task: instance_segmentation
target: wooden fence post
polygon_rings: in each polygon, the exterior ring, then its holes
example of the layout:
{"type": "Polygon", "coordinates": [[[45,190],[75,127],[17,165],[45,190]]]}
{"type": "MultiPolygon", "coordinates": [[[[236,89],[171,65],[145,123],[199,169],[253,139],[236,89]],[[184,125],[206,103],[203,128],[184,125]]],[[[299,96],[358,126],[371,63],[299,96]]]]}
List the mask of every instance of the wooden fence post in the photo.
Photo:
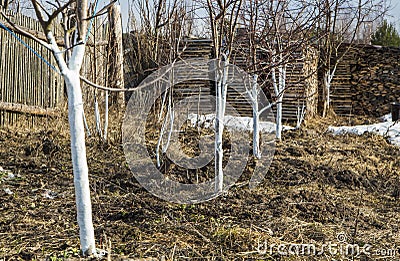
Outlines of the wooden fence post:
{"type": "MultiPolygon", "coordinates": [[[[108,11],[109,16],[110,30],[109,48],[108,52],[109,56],[108,63],[109,61],[109,87],[114,88],[120,89],[124,88],[123,55],[122,30],[122,25],[120,5],[115,4],[110,7],[109,13],[108,11]]],[[[122,91],[118,93],[111,93],[111,100],[112,104],[118,105],[119,110],[125,108],[125,95],[122,91]]]]}

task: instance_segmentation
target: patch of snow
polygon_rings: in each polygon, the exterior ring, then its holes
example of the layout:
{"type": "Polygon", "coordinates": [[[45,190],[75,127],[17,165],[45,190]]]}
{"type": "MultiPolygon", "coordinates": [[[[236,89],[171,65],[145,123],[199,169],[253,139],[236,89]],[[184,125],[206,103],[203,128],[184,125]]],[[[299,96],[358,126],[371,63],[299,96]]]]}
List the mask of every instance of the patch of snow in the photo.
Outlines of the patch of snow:
{"type": "Polygon", "coordinates": [[[387,114],[385,115],[380,118],[382,120],[380,121],[387,122],[392,122],[392,115],[391,114],[387,114]]]}
{"type": "Polygon", "coordinates": [[[57,195],[57,193],[50,190],[45,190],[42,194],[43,197],[49,199],[54,199],[57,195]]]}
{"type": "Polygon", "coordinates": [[[3,176],[0,180],[1,181],[5,181],[14,179],[17,177],[9,170],[5,170],[4,168],[0,167],[0,173],[4,174],[8,174],[5,176],[1,175],[3,176]]]}
{"type": "Polygon", "coordinates": [[[6,194],[11,195],[14,193],[8,188],[5,188],[4,191],[6,194]]]}
{"type": "MultiPolygon", "coordinates": [[[[231,130],[240,131],[253,131],[253,118],[249,117],[238,117],[229,115],[225,115],[224,120],[224,125],[227,129],[231,130]]],[[[192,113],[188,115],[188,119],[193,127],[197,126],[201,126],[205,128],[214,128],[215,124],[215,114],[211,114],[199,115],[192,113]]],[[[272,122],[260,121],[260,131],[266,133],[271,133],[275,132],[276,128],[276,124],[272,122]]],[[[287,126],[283,126],[283,131],[296,129],[293,127],[287,126]]]]}
{"type": "Polygon", "coordinates": [[[7,180],[11,180],[16,178],[16,176],[12,173],[10,171],[5,179],[7,180]]]}
{"type": "Polygon", "coordinates": [[[335,127],[331,126],[327,129],[335,135],[339,135],[349,133],[358,135],[362,135],[366,133],[373,133],[387,137],[390,143],[395,145],[400,146],[400,122],[392,122],[390,115],[386,115],[381,118],[385,122],[375,124],[367,125],[345,126],[335,127]]]}

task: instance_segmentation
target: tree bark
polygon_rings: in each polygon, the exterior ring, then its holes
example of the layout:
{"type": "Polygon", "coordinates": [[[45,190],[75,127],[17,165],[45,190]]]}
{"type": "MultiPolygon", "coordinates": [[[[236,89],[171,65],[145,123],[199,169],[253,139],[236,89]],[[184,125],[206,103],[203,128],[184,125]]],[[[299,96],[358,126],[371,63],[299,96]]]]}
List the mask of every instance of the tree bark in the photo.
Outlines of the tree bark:
{"type": "Polygon", "coordinates": [[[276,138],[280,141],[282,138],[282,128],[283,130],[282,123],[283,106],[282,102],[282,98],[284,97],[280,96],[277,101],[277,112],[276,119],[276,138]]]}
{"type": "Polygon", "coordinates": [[[326,117],[330,109],[331,101],[331,86],[332,80],[335,74],[337,66],[337,63],[331,73],[330,69],[326,71],[323,77],[324,82],[323,91],[323,113],[323,117],[326,117]]]}
{"type": "Polygon", "coordinates": [[[77,219],[80,230],[80,240],[82,253],[86,256],[96,253],[94,234],[94,229],[92,221],[92,211],[90,195],[88,168],[86,157],[85,132],[83,117],[83,106],[82,95],[79,76],[79,71],[69,71],[64,74],[64,78],[67,86],[68,96],[68,110],[71,139],[71,150],[74,178],[74,183],[76,200],[77,214],[77,219]]]}
{"type": "Polygon", "coordinates": [[[71,148],[71,152],[73,168],[75,193],[77,212],[77,219],[79,227],[81,250],[84,256],[96,254],[94,231],[92,220],[92,209],[91,205],[89,181],[85,139],[85,131],[83,115],[83,101],[80,80],[80,72],[85,50],[85,45],[78,45],[74,47],[68,66],[66,63],[61,52],[56,43],[52,32],[48,32],[47,37],[51,45],[54,56],[59,66],[67,87],[68,101],[68,113],[70,129],[71,148]]]}
{"type": "Polygon", "coordinates": [[[43,10],[37,0],[31,0],[33,6],[37,17],[44,31],[53,54],[66,84],[68,97],[68,115],[70,128],[71,150],[77,213],[77,219],[79,227],[81,249],[83,256],[95,255],[97,256],[95,244],[94,229],[92,219],[92,209],[90,195],[89,179],[86,150],[85,137],[84,114],[80,72],[85,52],[85,37],[87,30],[88,0],[76,0],[76,13],[78,33],[72,51],[71,56],[67,64],[64,57],[64,53],[59,48],[50,26],[54,20],[70,3],[55,10],[52,15],[48,15],[49,19],[46,21],[44,17],[43,10]]]}
{"type": "MultiPolygon", "coordinates": [[[[123,54],[122,26],[121,13],[120,5],[111,5],[109,12],[110,30],[110,40],[109,53],[110,51],[109,87],[119,89],[123,89],[124,87],[123,54]]],[[[117,104],[120,109],[123,109],[125,104],[125,94],[122,92],[112,93],[112,97],[111,99],[113,104],[117,104]]]]}
{"type": "MultiPolygon", "coordinates": [[[[71,139],[71,151],[73,167],[75,191],[77,210],[77,218],[80,231],[80,236],[81,248],[83,255],[87,255],[96,254],[94,231],[92,219],[92,209],[91,204],[88,171],[85,140],[85,133],[83,117],[83,105],[82,92],[80,82],[80,72],[85,50],[85,45],[76,45],[73,50],[68,69],[62,72],[67,86],[68,98],[68,109],[71,139]]],[[[84,25],[80,28],[86,28],[84,25]]]]}
{"type": "Polygon", "coordinates": [[[227,90],[228,66],[229,62],[228,58],[225,54],[222,66],[219,63],[220,68],[218,70],[218,79],[216,83],[217,87],[216,94],[216,102],[215,137],[215,192],[220,194],[223,190],[223,181],[224,177],[223,172],[223,143],[224,121],[225,110],[226,106],[227,90]]]}
{"type": "Polygon", "coordinates": [[[252,92],[253,112],[253,156],[259,159],[261,158],[260,148],[260,144],[259,122],[260,112],[259,114],[258,97],[258,86],[257,82],[258,76],[254,75],[253,79],[252,88],[252,92]]]}

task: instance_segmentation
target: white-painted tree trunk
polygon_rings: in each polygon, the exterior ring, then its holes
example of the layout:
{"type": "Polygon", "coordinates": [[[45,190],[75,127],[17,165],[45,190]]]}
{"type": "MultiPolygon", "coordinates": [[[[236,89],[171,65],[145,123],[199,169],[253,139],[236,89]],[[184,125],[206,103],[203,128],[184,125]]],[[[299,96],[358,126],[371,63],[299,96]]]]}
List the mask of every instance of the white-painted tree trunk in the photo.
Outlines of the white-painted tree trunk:
{"type": "Polygon", "coordinates": [[[104,124],[103,137],[104,141],[107,141],[108,130],[109,120],[109,92],[107,91],[105,91],[105,107],[104,120],[104,124]]]}
{"type": "Polygon", "coordinates": [[[282,138],[282,117],[283,113],[282,102],[282,96],[278,98],[277,101],[276,108],[277,106],[276,119],[276,138],[279,140],[283,139],[282,138]]]}
{"type": "Polygon", "coordinates": [[[80,230],[80,235],[81,249],[84,255],[94,254],[96,250],[95,248],[94,231],[92,220],[92,210],[91,205],[88,172],[88,167],[86,159],[85,132],[83,120],[83,105],[81,89],[79,75],[79,71],[67,71],[64,77],[67,86],[68,96],[68,109],[70,129],[71,139],[71,150],[74,178],[75,194],[76,198],[77,214],[77,219],[80,230]]]}
{"type": "Polygon", "coordinates": [[[77,212],[77,219],[79,227],[81,250],[84,256],[96,254],[94,231],[92,219],[92,208],[91,203],[87,160],[85,138],[85,131],[83,115],[83,103],[81,86],[80,81],[80,71],[85,50],[85,45],[76,45],[73,50],[68,66],[63,58],[63,54],[58,47],[52,32],[48,32],[47,37],[51,45],[52,51],[61,71],[67,87],[68,99],[68,112],[70,128],[71,151],[74,179],[75,192],[77,212]]]}
{"type": "Polygon", "coordinates": [[[226,105],[227,91],[228,67],[229,62],[226,54],[222,56],[224,57],[222,68],[218,68],[218,78],[216,84],[216,104],[215,137],[215,192],[219,193],[223,191],[223,142],[224,122],[224,118],[226,105]]]}
{"type": "Polygon", "coordinates": [[[254,75],[253,77],[252,88],[252,92],[251,97],[252,95],[253,111],[253,154],[256,158],[260,159],[261,158],[260,147],[260,141],[259,122],[259,118],[260,116],[258,102],[258,92],[259,94],[257,79],[258,79],[258,75],[254,75]]]}
{"type": "Polygon", "coordinates": [[[175,117],[173,107],[173,100],[172,90],[170,93],[168,105],[167,112],[160,131],[160,135],[157,143],[156,152],[157,167],[161,167],[161,161],[160,150],[162,153],[166,153],[170,144],[170,142],[172,135],[175,117]],[[163,145],[163,137],[166,131],[167,122],[169,117],[169,130],[166,143],[167,144],[163,145]],[[161,146],[162,146],[162,150],[161,151],[161,146]]]}
{"type": "Polygon", "coordinates": [[[102,137],[101,122],[100,118],[100,114],[99,110],[98,101],[95,93],[94,102],[94,111],[95,115],[96,129],[99,136],[102,137]]]}
{"type": "Polygon", "coordinates": [[[86,119],[85,113],[83,111],[83,116],[84,126],[85,126],[88,137],[91,137],[91,133],[86,119]]]}
{"type": "Polygon", "coordinates": [[[172,100],[173,98],[172,92],[171,91],[170,102],[168,108],[169,114],[170,120],[169,118],[170,124],[170,126],[168,134],[167,139],[165,146],[163,146],[163,153],[166,153],[170,144],[171,139],[173,130],[174,123],[175,117],[174,111],[173,104],[172,100]]]}
{"type": "Polygon", "coordinates": [[[325,117],[330,109],[331,101],[331,83],[335,74],[337,66],[338,65],[335,65],[332,71],[328,70],[325,73],[323,78],[324,80],[324,100],[323,117],[325,117]]]}
{"type": "Polygon", "coordinates": [[[330,77],[330,73],[331,72],[327,71],[324,77],[324,81],[326,96],[326,106],[327,108],[325,109],[329,110],[330,104],[330,79],[329,81],[330,77]]]}
{"type": "Polygon", "coordinates": [[[158,122],[162,122],[161,121],[164,111],[164,109],[167,97],[168,91],[165,91],[163,97],[161,104],[161,107],[158,118],[158,122]]]}
{"type": "Polygon", "coordinates": [[[160,132],[160,135],[157,143],[156,150],[156,155],[157,167],[159,168],[161,166],[161,162],[160,149],[162,144],[163,138],[164,135],[167,122],[167,117],[166,117],[163,122],[160,132]]]}
{"type": "Polygon", "coordinates": [[[223,132],[224,128],[223,124],[222,103],[223,103],[222,94],[222,80],[219,80],[216,84],[217,89],[216,92],[216,103],[215,136],[215,189],[216,193],[223,191],[223,132]]]}
{"type": "Polygon", "coordinates": [[[306,107],[303,101],[303,104],[300,108],[300,105],[298,105],[297,110],[296,117],[297,115],[296,129],[300,129],[301,126],[305,118],[306,111],[306,107]]]}
{"type": "MultiPolygon", "coordinates": [[[[276,75],[276,70],[274,66],[271,70],[272,82],[276,98],[276,138],[279,140],[283,139],[282,138],[282,133],[283,127],[282,123],[283,109],[283,98],[286,86],[286,65],[282,65],[283,61],[281,56],[278,64],[278,80],[277,82],[276,75]]],[[[275,58],[273,58],[273,62],[275,65],[275,58]]]]}
{"type": "Polygon", "coordinates": [[[71,139],[71,151],[73,167],[75,192],[77,211],[77,219],[80,230],[80,237],[81,249],[84,255],[96,254],[94,231],[92,219],[92,208],[91,203],[87,160],[85,138],[84,125],[82,116],[83,114],[83,102],[80,81],[80,70],[82,63],[85,50],[85,45],[79,45],[74,48],[69,64],[69,70],[63,74],[67,86],[68,94],[68,108],[71,139]]]}

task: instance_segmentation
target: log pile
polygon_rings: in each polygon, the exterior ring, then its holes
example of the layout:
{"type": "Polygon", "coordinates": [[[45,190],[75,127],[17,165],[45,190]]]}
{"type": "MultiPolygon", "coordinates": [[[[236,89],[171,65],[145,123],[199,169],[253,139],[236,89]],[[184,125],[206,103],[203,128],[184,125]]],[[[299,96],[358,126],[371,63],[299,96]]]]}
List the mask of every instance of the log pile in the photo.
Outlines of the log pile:
{"type": "Polygon", "coordinates": [[[304,93],[304,97],[301,98],[304,99],[306,107],[306,113],[305,118],[310,119],[316,116],[318,112],[318,76],[317,72],[318,68],[318,51],[314,48],[309,46],[304,48],[303,55],[304,59],[302,71],[302,76],[304,79],[304,83],[303,87],[304,93]]]}
{"type": "Polygon", "coordinates": [[[379,48],[371,46],[361,49],[358,53],[357,65],[352,68],[353,103],[354,112],[358,114],[380,116],[390,113],[390,102],[400,101],[400,48],[379,48]]]}
{"type": "MultiPolygon", "coordinates": [[[[306,112],[306,120],[313,117],[317,114],[318,92],[318,81],[316,72],[318,67],[318,54],[314,47],[308,47],[293,53],[287,66],[287,88],[285,92],[283,104],[283,120],[286,122],[292,122],[297,120],[298,109],[305,108],[306,112]]],[[[242,116],[252,117],[252,109],[250,101],[246,93],[246,89],[241,82],[231,81],[228,85],[228,93],[227,102],[234,107],[237,112],[242,116]]],[[[200,93],[208,95],[215,95],[214,84],[210,81],[191,80],[178,84],[174,86],[174,95],[178,100],[186,98],[199,96],[200,93]]],[[[212,41],[208,39],[185,39],[184,45],[181,49],[182,53],[180,57],[183,59],[200,58],[211,59],[212,55],[212,41]]],[[[248,69],[248,62],[245,56],[248,52],[243,51],[248,45],[245,47],[241,46],[240,52],[236,50],[232,55],[230,62],[244,70],[248,69]]],[[[208,101],[200,101],[204,109],[213,111],[214,102],[208,101]]],[[[274,98],[272,86],[268,86],[264,91],[271,102],[274,98]]],[[[260,82],[265,81],[265,75],[260,75],[260,82]]],[[[229,79],[233,79],[233,72],[230,72],[229,79]]],[[[194,103],[197,100],[193,99],[194,103]]],[[[230,113],[228,108],[227,113],[230,113]]],[[[275,114],[275,107],[273,109],[275,114]]]]}
{"type": "Polygon", "coordinates": [[[335,110],[338,114],[359,115],[378,117],[390,113],[390,102],[400,101],[400,48],[394,48],[363,45],[357,45],[350,50],[341,64],[342,67],[348,69],[338,71],[333,81],[336,87],[342,88],[342,93],[336,96],[332,95],[332,103],[335,110]],[[351,110],[341,111],[335,105],[347,102],[349,96],[351,99],[351,110]]]}

